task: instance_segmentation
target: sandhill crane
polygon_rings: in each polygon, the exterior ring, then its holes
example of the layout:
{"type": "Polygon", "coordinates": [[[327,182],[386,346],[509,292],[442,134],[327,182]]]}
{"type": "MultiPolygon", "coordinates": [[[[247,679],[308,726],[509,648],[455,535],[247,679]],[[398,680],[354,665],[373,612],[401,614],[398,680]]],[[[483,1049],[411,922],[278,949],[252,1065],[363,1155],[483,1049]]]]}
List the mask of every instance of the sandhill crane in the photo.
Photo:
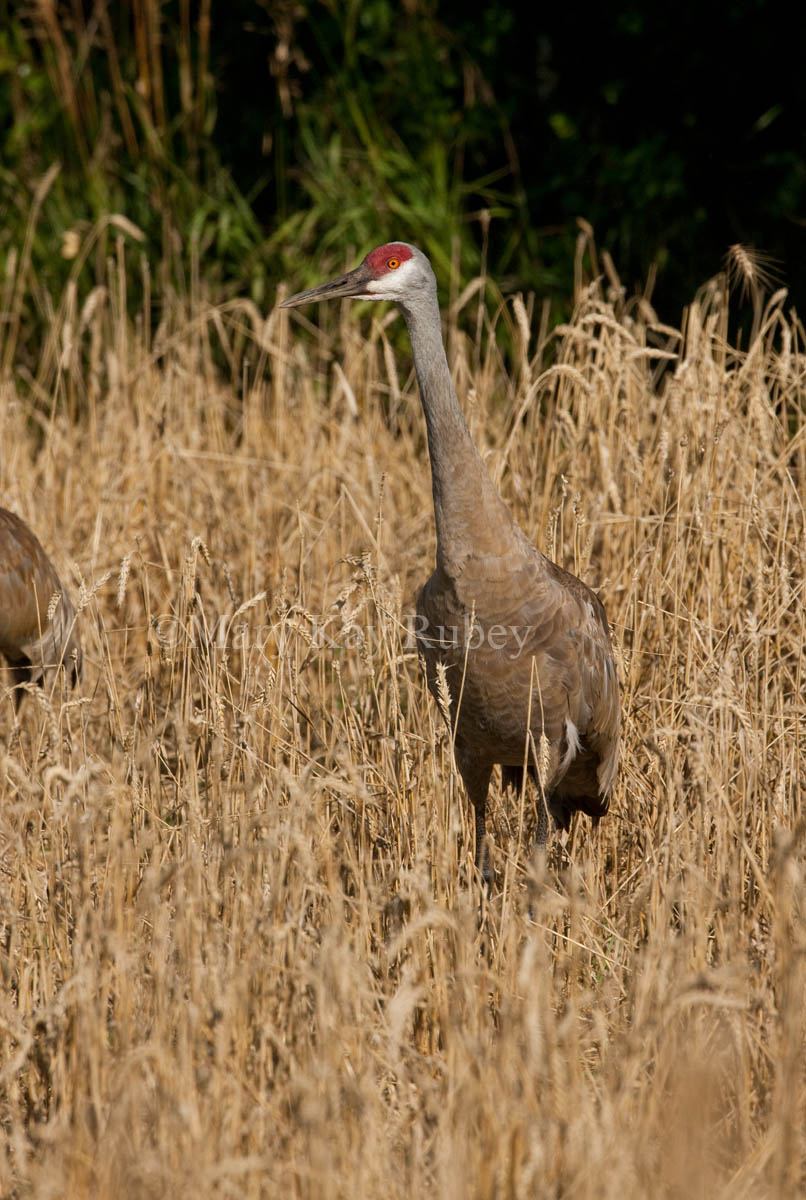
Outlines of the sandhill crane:
{"type": "Polygon", "coordinates": [[[0,508],[0,654],[6,659],[15,684],[42,681],[47,669],[63,664],[75,683],[80,675],[82,659],[81,644],[71,601],[42,545],[24,521],[8,510],[0,508]]]}
{"type": "Polygon", "coordinates": [[[283,301],[282,308],[333,298],[395,301],[407,323],[427,429],[437,541],[436,569],[422,589],[417,602],[418,642],[430,690],[438,701],[447,683],[455,760],[475,812],[476,865],[489,883],[490,867],[485,845],[486,804],[493,766],[501,764],[503,787],[523,787],[525,768],[538,787],[538,845],[547,843],[549,813],[565,829],[577,809],[597,820],[607,812],[619,757],[620,697],[606,614],[601,601],[586,585],[535,549],[515,522],[487,472],[473,442],[454,389],[443,344],[435,276],[426,255],[410,244],[395,241],[372,250],[354,271],[283,301]]]}

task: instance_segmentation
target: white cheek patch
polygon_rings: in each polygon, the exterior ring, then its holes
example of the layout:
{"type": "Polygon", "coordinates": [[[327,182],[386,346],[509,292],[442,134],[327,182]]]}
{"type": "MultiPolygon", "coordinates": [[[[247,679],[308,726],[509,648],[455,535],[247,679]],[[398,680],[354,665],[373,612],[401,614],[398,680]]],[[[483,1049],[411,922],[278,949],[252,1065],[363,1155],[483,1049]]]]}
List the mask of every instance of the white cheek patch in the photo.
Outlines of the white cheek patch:
{"type": "Polygon", "coordinates": [[[397,295],[405,291],[407,282],[414,260],[406,260],[396,269],[388,271],[378,279],[370,281],[367,285],[367,291],[376,295],[380,294],[384,296],[397,295]]]}

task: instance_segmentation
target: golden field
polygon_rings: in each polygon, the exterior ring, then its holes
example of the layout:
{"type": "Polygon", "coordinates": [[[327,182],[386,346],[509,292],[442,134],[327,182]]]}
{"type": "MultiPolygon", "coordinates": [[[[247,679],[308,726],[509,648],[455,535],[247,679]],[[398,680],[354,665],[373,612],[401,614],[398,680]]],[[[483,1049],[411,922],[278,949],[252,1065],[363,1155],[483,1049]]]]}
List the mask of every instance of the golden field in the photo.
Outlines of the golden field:
{"type": "MultiPolygon", "coordinates": [[[[585,817],[552,842],[546,866],[532,859],[533,812],[493,790],[490,828],[497,884],[480,917],[470,820],[438,709],[428,695],[405,620],[435,555],[425,431],[400,317],[388,307],[338,305],[267,317],[245,302],[208,306],[200,278],[166,311],[156,332],[129,296],[136,261],[118,240],[101,287],[80,305],[71,289],[53,307],[50,339],[24,362],[7,321],[0,412],[0,500],[35,528],[80,607],[85,673],[77,692],[32,689],[17,714],[5,682],[0,690],[0,880],[3,984],[0,1000],[0,1195],[12,1197],[543,1197],[793,1197],[806,1187],[806,929],[804,623],[806,428],[804,329],[780,295],[755,298],[754,331],[740,351],[728,335],[739,304],[721,277],[704,286],[677,329],[660,325],[647,299],[626,297],[610,263],[599,282],[577,280],[574,319],[553,331],[527,298],[498,304],[487,280],[457,283],[445,321],[451,368],[472,432],[522,527],[539,546],[600,591],[612,624],[624,706],[622,762],[610,814],[594,831],[585,817]]],[[[21,290],[7,277],[5,310],[20,314],[21,290]]]]}

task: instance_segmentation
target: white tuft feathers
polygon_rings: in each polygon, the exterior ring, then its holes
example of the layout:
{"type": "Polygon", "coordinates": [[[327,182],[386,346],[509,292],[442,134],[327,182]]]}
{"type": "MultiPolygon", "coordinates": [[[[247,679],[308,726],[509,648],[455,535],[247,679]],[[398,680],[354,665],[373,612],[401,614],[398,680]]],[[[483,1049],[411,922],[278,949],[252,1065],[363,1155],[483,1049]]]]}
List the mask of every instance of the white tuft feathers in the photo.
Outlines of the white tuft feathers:
{"type": "Polygon", "coordinates": [[[560,766],[560,772],[563,774],[567,771],[571,763],[579,752],[581,747],[579,732],[575,724],[567,716],[565,721],[567,746],[566,751],[560,766]]]}

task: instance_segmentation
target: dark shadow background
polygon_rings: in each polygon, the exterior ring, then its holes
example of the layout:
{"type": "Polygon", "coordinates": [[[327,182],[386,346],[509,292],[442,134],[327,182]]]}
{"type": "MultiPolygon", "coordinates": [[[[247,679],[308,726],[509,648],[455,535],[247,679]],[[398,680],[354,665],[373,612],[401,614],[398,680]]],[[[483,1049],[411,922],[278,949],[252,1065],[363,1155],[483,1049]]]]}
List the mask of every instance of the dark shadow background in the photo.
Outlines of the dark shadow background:
{"type": "Polygon", "coordinates": [[[105,211],[123,212],[142,230],[156,280],[181,288],[195,255],[214,295],[246,291],[269,307],[279,279],[292,277],[300,286],[391,237],[416,241],[430,253],[443,285],[453,259],[465,279],[485,262],[503,290],[527,288],[568,301],[579,217],[589,222],[630,290],[657,270],[652,299],[662,318],[675,322],[700,285],[719,270],[732,242],[753,246],[776,259],[777,276],[801,313],[806,308],[805,21],[802,13],[759,0],[733,0],[723,5],[623,3],[588,7],[446,0],[232,0],[228,3],[63,2],[45,19],[46,5],[0,3],[0,120],[3,133],[0,251],[19,244],[36,181],[55,159],[62,170],[45,203],[32,254],[39,278],[56,289],[69,268],[52,250],[70,228],[85,229],[105,211]]]}

